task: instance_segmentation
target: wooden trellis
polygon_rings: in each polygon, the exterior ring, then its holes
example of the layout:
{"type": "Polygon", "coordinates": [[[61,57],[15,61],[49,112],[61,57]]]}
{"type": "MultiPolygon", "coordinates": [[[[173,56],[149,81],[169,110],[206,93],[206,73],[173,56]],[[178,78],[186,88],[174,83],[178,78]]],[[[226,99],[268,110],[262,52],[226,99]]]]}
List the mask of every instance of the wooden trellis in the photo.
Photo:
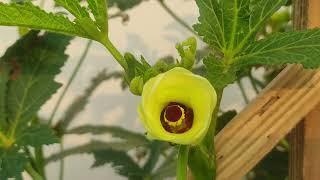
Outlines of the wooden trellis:
{"type": "MultiPolygon", "coordinates": [[[[269,152],[276,146],[278,142],[288,134],[293,129],[290,136],[292,141],[292,145],[290,149],[290,166],[289,180],[320,180],[320,105],[316,106],[320,103],[320,71],[314,70],[306,70],[298,65],[289,65],[276,77],[260,95],[237,116],[216,136],[215,140],[217,159],[217,180],[239,180],[246,174],[269,152]]],[[[320,25],[320,4],[319,0],[296,0],[295,5],[295,25],[296,29],[302,29],[307,27],[305,26],[314,27],[320,25]],[[307,16],[310,15],[309,22],[307,16]]]]}

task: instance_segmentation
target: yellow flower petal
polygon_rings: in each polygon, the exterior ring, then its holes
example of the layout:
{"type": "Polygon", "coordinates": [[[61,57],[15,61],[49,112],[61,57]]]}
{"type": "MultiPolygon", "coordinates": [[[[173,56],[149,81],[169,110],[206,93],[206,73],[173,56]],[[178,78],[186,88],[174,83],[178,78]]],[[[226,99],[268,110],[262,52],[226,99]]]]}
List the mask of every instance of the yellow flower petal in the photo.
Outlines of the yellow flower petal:
{"type": "Polygon", "coordinates": [[[140,118],[147,131],[149,137],[156,139],[179,144],[199,144],[206,134],[210,125],[212,114],[216,104],[217,98],[216,92],[207,79],[197,75],[183,68],[177,67],[169,71],[152,78],[144,85],[142,95],[142,100],[138,110],[140,118]],[[176,133],[168,132],[163,126],[160,119],[162,111],[172,102],[179,103],[185,105],[193,110],[193,120],[192,127],[185,132],[181,133],[176,133]]]}

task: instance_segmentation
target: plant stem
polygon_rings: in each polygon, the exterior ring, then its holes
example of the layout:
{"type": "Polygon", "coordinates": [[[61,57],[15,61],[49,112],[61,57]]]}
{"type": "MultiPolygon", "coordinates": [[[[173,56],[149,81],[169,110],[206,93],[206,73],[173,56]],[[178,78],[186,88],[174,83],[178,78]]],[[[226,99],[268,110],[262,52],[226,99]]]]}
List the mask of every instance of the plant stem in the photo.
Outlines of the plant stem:
{"type": "Polygon", "coordinates": [[[247,105],[249,103],[249,99],[246,94],[245,90],[241,82],[242,81],[238,79],[237,82],[237,84],[240,90],[244,100],[247,105]]]}
{"type": "Polygon", "coordinates": [[[86,58],[87,55],[90,47],[92,43],[92,40],[89,40],[87,43],[87,44],[83,53],[80,58],[78,63],[73,71],[71,76],[68,81],[66,86],[59,98],[53,110],[53,111],[50,116],[48,124],[50,125],[51,124],[53,119],[56,114],[57,110],[58,110],[61,103],[63,99],[71,84],[75,78],[81,66],[86,58]]]}
{"type": "Polygon", "coordinates": [[[31,165],[32,164],[28,163],[25,168],[25,169],[32,178],[34,180],[44,180],[42,176],[37,172],[35,170],[31,165]]]}
{"type": "Polygon", "coordinates": [[[122,67],[126,72],[128,70],[128,66],[126,61],[125,61],[124,57],[112,43],[108,38],[105,38],[101,43],[103,44],[116,60],[122,67]]]}
{"type": "Polygon", "coordinates": [[[187,168],[188,160],[189,146],[187,145],[180,145],[178,155],[177,173],[177,175],[176,180],[186,180],[187,178],[187,168]]]}
{"type": "Polygon", "coordinates": [[[165,0],[157,0],[163,9],[173,18],[180,24],[184,27],[190,32],[196,36],[199,37],[198,35],[188,24],[175,14],[175,12],[170,9],[164,1],[165,0]]]}
{"type": "Polygon", "coordinates": [[[38,170],[40,174],[43,178],[44,179],[46,179],[45,166],[44,160],[43,147],[37,147],[39,148],[35,148],[35,155],[36,167],[38,170]]]}

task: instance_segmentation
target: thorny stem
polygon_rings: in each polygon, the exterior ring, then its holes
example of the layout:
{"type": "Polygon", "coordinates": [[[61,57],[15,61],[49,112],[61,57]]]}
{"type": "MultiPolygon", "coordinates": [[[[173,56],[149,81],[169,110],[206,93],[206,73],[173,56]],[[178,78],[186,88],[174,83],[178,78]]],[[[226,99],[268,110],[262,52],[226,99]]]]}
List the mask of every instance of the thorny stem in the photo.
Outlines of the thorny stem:
{"type": "Polygon", "coordinates": [[[52,121],[56,114],[57,110],[58,110],[63,99],[70,86],[75,78],[78,72],[84,61],[85,60],[88,53],[90,47],[92,43],[92,40],[89,40],[81,57],[80,58],[78,63],[73,71],[71,76],[67,83],[67,84],[65,88],[59,98],[50,116],[48,124],[50,125],[52,122],[52,121]]]}
{"type": "Polygon", "coordinates": [[[175,12],[170,9],[164,1],[165,0],[157,0],[163,9],[179,23],[184,27],[190,32],[196,36],[199,37],[197,33],[184,21],[178,16],[175,13],[175,12]]]}

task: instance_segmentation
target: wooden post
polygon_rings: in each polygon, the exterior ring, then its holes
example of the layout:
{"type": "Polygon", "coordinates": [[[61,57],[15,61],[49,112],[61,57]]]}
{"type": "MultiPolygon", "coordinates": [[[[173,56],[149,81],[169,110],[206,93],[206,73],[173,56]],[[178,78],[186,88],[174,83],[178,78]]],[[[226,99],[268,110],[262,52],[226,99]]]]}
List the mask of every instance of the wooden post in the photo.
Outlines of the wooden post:
{"type": "MultiPolygon", "coordinates": [[[[289,180],[320,180],[320,103],[317,107],[306,116],[304,121],[300,122],[294,130],[290,133],[289,137],[291,145],[289,156],[289,180]]],[[[296,0],[294,6],[295,13],[294,20],[294,24],[296,29],[298,30],[306,28],[311,28],[320,27],[320,0],[296,0]]]]}

